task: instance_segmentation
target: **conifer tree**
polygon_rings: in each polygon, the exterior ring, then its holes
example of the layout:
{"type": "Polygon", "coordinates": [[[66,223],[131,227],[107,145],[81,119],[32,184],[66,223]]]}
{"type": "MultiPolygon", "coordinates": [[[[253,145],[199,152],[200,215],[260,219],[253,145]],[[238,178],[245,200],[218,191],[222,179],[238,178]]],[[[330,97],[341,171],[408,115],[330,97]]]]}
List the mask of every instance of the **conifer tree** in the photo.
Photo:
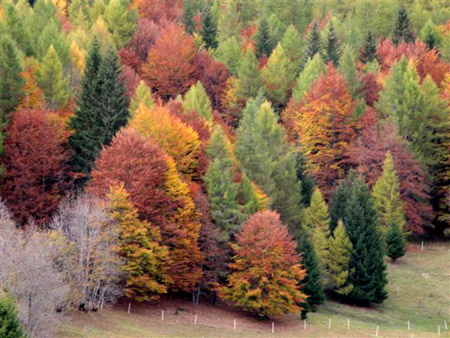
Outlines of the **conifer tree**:
{"type": "Polygon", "coordinates": [[[141,80],[130,102],[130,111],[131,115],[134,115],[142,103],[147,109],[151,110],[155,108],[155,103],[152,97],[151,93],[151,89],[147,86],[145,82],[141,80]]]}
{"type": "Polygon", "coordinates": [[[376,60],[377,56],[377,43],[372,34],[371,31],[368,31],[362,48],[359,57],[360,61],[366,64],[375,60],[376,60]]]}
{"type": "Polygon", "coordinates": [[[24,82],[20,75],[22,71],[22,66],[17,49],[11,38],[7,35],[2,33],[0,37],[0,75],[1,79],[0,84],[0,112],[5,113],[9,113],[18,103],[22,94],[22,89],[24,82]]]}
{"type": "Polygon", "coordinates": [[[119,241],[117,249],[119,254],[125,262],[122,268],[125,280],[125,293],[127,297],[132,298],[138,301],[147,301],[159,299],[159,295],[167,292],[167,287],[172,281],[167,272],[168,260],[168,252],[165,246],[160,245],[161,237],[159,229],[155,226],[146,221],[139,219],[137,209],[129,200],[129,194],[122,185],[110,188],[108,209],[112,220],[117,222],[119,229],[119,241]]]}
{"type": "Polygon", "coordinates": [[[8,296],[0,288],[0,337],[9,338],[25,338],[26,336],[24,333],[18,314],[18,311],[15,304],[13,300],[8,296]]]}
{"type": "Polygon", "coordinates": [[[301,212],[301,187],[296,175],[296,160],[293,152],[286,140],[283,129],[278,123],[278,118],[268,102],[261,103],[262,99],[249,100],[237,131],[235,152],[237,157],[242,165],[247,176],[263,189],[270,199],[272,208],[280,213],[283,220],[291,227],[297,225],[301,212]]]}
{"type": "Polygon", "coordinates": [[[362,85],[357,75],[356,60],[356,54],[352,46],[346,44],[343,50],[342,56],[339,62],[340,63],[339,72],[344,76],[347,87],[353,97],[357,97],[361,90],[362,85]]]}
{"type": "Polygon", "coordinates": [[[195,22],[193,18],[195,14],[194,5],[195,1],[191,0],[186,0],[184,1],[183,2],[183,12],[182,21],[185,27],[187,33],[191,34],[194,32],[195,28],[195,22]]]}
{"type": "Polygon", "coordinates": [[[239,38],[239,34],[241,26],[239,19],[240,19],[240,14],[238,10],[236,1],[227,1],[224,10],[219,17],[218,24],[218,39],[219,43],[223,42],[229,38],[234,37],[239,38]]]}
{"type": "Polygon", "coordinates": [[[318,24],[317,21],[315,21],[308,36],[305,44],[304,55],[304,64],[310,58],[312,59],[316,54],[320,54],[322,53],[323,49],[322,43],[320,35],[320,29],[318,24]]]}
{"type": "Polygon", "coordinates": [[[225,64],[230,72],[234,75],[238,75],[240,64],[243,57],[240,44],[237,38],[234,36],[229,38],[224,41],[219,43],[218,48],[214,52],[215,57],[220,61],[225,64]]]}
{"type": "Polygon", "coordinates": [[[315,248],[311,242],[310,231],[304,231],[301,237],[298,241],[297,251],[301,256],[301,263],[308,273],[302,281],[303,286],[302,290],[308,297],[306,302],[302,304],[303,309],[301,312],[302,319],[306,319],[307,313],[311,311],[315,311],[315,307],[323,303],[325,299],[321,274],[318,260],[315,248]]]}
{"type": "Polygon", "coordinates": [[[261,73],[262,79],[264,80],[266,89],[267,95],[277,110],[278,110],[286,104],[288,93],[294,79],[293,76],[295,74],[281,44],[279,43],[269,58],[267,63],[261,73]]]}
{"type": "Polygon", "coordinates": [[[53,46],[50,46],[48,52],[44,58],[38,76],[38,83],[46,100],[49,109],[55,109],[64,106],[67,102],[69,98],[68,82],[63,73],[63,70],[61,62],[53,46]]]}
{"type": "Polygon", "coordinates": [[[308,59],[305,65],[303,70],[300,74],[296,81],[296,84],[293,90],[292,98],[297,101],[301,101],[309,90],[312,83],[324,73],[326,72],[326,67],[324,62],[320,54],[316,54],[312,59],[308,59]]]}
{"type": "Polygon", "coordinates": [[[256,55],[259,59],[264,55],[270,57],[271,54],[274,47],[273,41],[270,32],[269,26],[266,19],[262,18],[259,24],[258,31],[256,35],[256,43],[255,41],[256,49],[256,55]]]}
{"type": "Polygon", "coordinates": [[[406,7],[403,4],[399,9],[396,22],[392,40],[396,45],[403,41],[407,43],[415,43],[415,36],[410,23],[406,7]]]}
{"type": "Polygon", "coordinates": [[[199,80],[195,85],[191,86],[191,87],[184,96],[183,105],[184,110],[189,114],[190,111],[193,110],[201,117],[206,119],[208,121],[212,121],[212,112],[211,103],[209,98],[201,82],[199,80]]]}
{"type": "Polygon", "coordinates": [[[61,29],[59,21],[54,17],[52,17],[43,29],[37,40],[36,45],[36,53],[38,58],[42,61],[45,57],[49,50],[50,46],[53,46],[58,56],[63,67],[64,68],[68,66],[70,62],[70,43],[69,41],[61,29]]]}
{"type": "Polygon", "coordinates": [[[18,8],[15,7],[13,2],[7,2],[2,3],[3,15],[2,20],[3,18],[5,29],[5,33],[1,34],[8,34],[15,41],[17,45],[26,56],[34,56],[34,50],[33,46],[29,32],[29,27],[26,27],[23,17],[24,17],[24,13],[20,13],[18,8]]]}
{"type": "Polygon", "coordinates": [[[295,78],[297,77],[300,71],[300,67],[303,53],[303,41],[300,35],[295,26],[291,25],[287,29],[281,41],[280,42],[291,64],[291,71],[293,72],[292,76],[295,78]]]}
{"type": "Polygon", "coordinates": [[[353,247],[350,265],[354,270],[350,273],[348,281],[354,287],[348,295],[352,300],[359,304],[382,303],[387,297],[387,292],[385,288],[387,283],[386,274],[386,267],[383,261],[384,253],[381,234],[377,228],[378,219],[376,210],[369,190],[362,179],[356,177],[350,180],[349,197],[346,202],[343,219],[345,226],[347,235],[351,242],[353,247]]]}
{"type": "Polygon", "coordinates": [[[397,223],[393,222],[390,227],[386,234],[385,242],[386,248],[386,255],[394,262],[399,258],[405,255],[406,251],[405,248],[406,242],[405,238],[404,233],[397,223]]]}
{"type": "Polygon", "coordinates": [[[342,180],[334,192],[331,200],[330,215],[330,229],[333,233],[338,224],[338,221],[343,219],[345,215],[345,211],[346,203],[349,197],[350,193],[350,183],[354,178],[354,172],[351,170],[347,178],[342,180]]]}
{"type": "Polygon", "coordinates": [[[346,234],[346,231],[342,221],[340,219],[333,235],[329,238],[329,256],[327,262],[327,274],[330,278],[333,289],[335,293],[345,296],[349,294],[353,289],[353,285],[349,283],[349,276],[353,269],[351,268],[350,264],[352,252],[352,245],[346,234]]]}
{"type": "Polygon", "coordinates": [[[249,48],[246,53],[239,66],[237,75],[239,80],[237,86],[237,93],[240,98],[247,100],[250,98],[256,98],[263,84],[259,70],[258,61],[253,51],[249,48]]]}
{"type": "Polygon", "coordinates": [[[217,36],[217,26],[212,14],[209,6],[206,6],[202,12],[202,26],[201,33],[202,39],[205,44],[207,48],[211,48],[216,49],[218,44],[216,34],[217,36]]]}
{"type": "Polygon", "coordinates": [[[137,21],[137,11],[134,9],[130,9],[130,0],[110,0],[108,4],[105,9],[104,18],[107,24],[108,28],[111,33],[114,42],[116,47],[119,48],[124,47],[131,38],[135,30],[137,21]]]}
{"type": "Polygon", "coordinates": [[[311,202],[312,195],[315,187],[315,180],[310,174],[307,169],[307,162],[304,154],[300,149],[296,153],[296,159],[297,177],[301,184],[301,192],[302,198],[301,196],[302,203],[304,207],[309,207],[311,202]]]}
{"type": "Polygon", "coordinates": [[[433,22],[432,20],[429,20],[425,25],[420,32],[420,36],[423,42],[425,42],[430,50],[434,48],[436,48],[439,52],[439,48],[440,48],[443,41],[443,37],[438,28],[433,22]]]}
{"type": "Polygon", "coordinates": [[[311,240],[316,252],[318,261],[322,269],[325,268],[328,257],[328,239],[330,235],[329,224],[330,224],[330,220],[328,212],[328,207],[325,202],[319,189],[316,187],[312,195],[310,206],[305,211],[303,225],[304,223],[304,228],[309,230],[311,234],[311,240]]]}
{"type": "Polygon", "coordinates": [[[382,176],[377,181],[373,188],[372,196],[373,196],[375,207],[378,213],[380,230],[385,234],[395,222],[400,229],[403,229],[405,224],[404,205],[403,201],[401,199],[399,189],[399,181],[395,172],[393,159],[391,153],[387,151],[384,163],[382,176]]]}
{"type": "Polygon", "coordinates": [[[325,50],[325,59],[326,63],[332,62],[335,66],[337,66],[339,62],[340,53],[339,49],[338,40],[335,31],[334,26],[332,21],[330,21],[327,34],[325,50]]]}

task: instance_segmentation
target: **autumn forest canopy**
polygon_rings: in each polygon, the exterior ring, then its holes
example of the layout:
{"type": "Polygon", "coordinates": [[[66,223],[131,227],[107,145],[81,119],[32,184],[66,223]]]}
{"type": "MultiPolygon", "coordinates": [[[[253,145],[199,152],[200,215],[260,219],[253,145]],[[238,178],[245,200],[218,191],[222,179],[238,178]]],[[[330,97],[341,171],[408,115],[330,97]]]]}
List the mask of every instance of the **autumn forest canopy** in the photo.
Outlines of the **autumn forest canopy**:
{"type": "Polygon", "coordinates": [[[164,294],[191,295],[195,305],[202,299],[219,301],[263,319],[295,312],[304,318],[324,302],[326,295],[346,304],[370,306],[388,298],[386,265],[404,257],[406,241],[420,239],[446,240],[450,234],[450,5],[438,0],[415,1],[207,0],[0,0],[0,334],[3,323],[11,329],[11,337],[49,333],[54,320],[72,307],[88,312],[122,297],[141,302],[155,302],[164,294]]]}

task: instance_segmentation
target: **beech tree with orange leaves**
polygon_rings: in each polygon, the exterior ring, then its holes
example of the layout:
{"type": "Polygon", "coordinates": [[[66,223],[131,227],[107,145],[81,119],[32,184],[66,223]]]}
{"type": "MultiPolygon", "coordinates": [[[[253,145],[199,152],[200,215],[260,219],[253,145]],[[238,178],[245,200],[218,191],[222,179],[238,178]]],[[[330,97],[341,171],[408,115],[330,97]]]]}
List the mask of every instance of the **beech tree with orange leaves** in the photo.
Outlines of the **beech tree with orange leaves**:
{"type": "Polygon", "coordinates": [[[346,172],[344,158],[347,145],[357,136],[359,121],[354,115],[356,104],[353,100],[346,86],[344,79],[330,63],[326,73],[314,82],[305,98],[303,103],[296,112],[294,128],[304,148],[306,156],[313,168],[313,176],[317,181],[321,191],[327,199],[338,180],[344,177],[346,172]]]}
{"type": "Polygon", "coordinates": [[[232,271],[228,278],[228,285],[220,289],[222,298],[230,301],[243,310],[257,315],[262,318],[266,318],[275,315],[287,313],[295,313],[301,310],[300,304],[307,298],[300,290],[300,283],[305,276],[306,272],[299,263],[300,259],[296,252],[296,243],[288,233],[287,227],[281,223],[279,215],[273,211],[264,211],[257,213],[250,217],[237,236],[236,244],[232,245],[235,255],[230,267],[232,271]]]}
{"type": "Polygon", "coordinates": [[[195,66],[194,62],[195,50],[194,41],[192,37],[186,34],[182,26],[175,23],[169,23],[157,39],[155,43],[149,51],[147,61],[141,68],[142,78],[148,83],[149,87],[153,88],[159,96],[165,100],[176,97],[179,94],[184,94],[195,82],[195,66]]]}
{"type": "Polygon", "coordinates": [[[14,112],[10,123],[6,130],[7,135],[4,145],[5,153],[1,161],[6,173],[2,180],[1,193],[8,207],[18,222],[23,225],[32,218],[39,225],[45,224],[57,208],[65,190],[68,186],[69,180],[68,162],[70,158],[67,145],[68,133],[63,122],[51,113],[42,109],[22,110],[14,112]]]}

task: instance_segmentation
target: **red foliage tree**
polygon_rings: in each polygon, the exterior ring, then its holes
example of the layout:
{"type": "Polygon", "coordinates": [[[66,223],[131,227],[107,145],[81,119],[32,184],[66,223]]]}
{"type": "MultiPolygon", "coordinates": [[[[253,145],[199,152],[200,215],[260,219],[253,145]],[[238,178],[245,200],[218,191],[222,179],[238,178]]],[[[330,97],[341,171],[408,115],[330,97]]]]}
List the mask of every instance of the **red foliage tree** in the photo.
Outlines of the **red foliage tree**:
{"type": "Polygon", "coordinates": [[[121,78],[122,78],[126,88],[126,95],[131,98],[134,94],[135,91],[139,84],[140,80],[139,76],[136,73],[133,68],[132,68],[128,66],[124,66],[121,74],[121,78]]]}
{"type": "Polygon", "coordinates": [[[126,47],[127,51],[133,53],[142,63],[146,61],[148,56],[148,52],[150,48],[155,42],[160,33],[161,28],[153,21],[144,18],[139,20],[137,28],[131,39],[126,47]]]}
{"type": "Polygon", "coordinates": [[[398,138],[394,125],[387,124],[381,127],[377,127],[377,120],[376,113],[372,108],[368,108],[361,122],[364,127],[360,136],[348,147],[346,155],[348,164],[353,167],[356,171],[361,173],[369,186],[373,186],[382,173],[383,169],[383,164],[386,152],[390,151],[393,157],[395,170],[400,183],[400,191],[402,200],[405,202],[405,213],[407,221],[406,229],[416,234],[424,234],[432,216],[432,209],[429,203],[430,198],[429,194],[430,188],[426,178],[426,175],[419,162],[415,160],[408,148],[407,143],[398,138]]]}
{"type": "Polygon", "coordinates": [[[436,49],[430,50],[424,42],[418,40],[413,44],[403,42],[396,46],[388,37],[387,39],[378,41],[377,52],[380,62],[382,71],[387,72],[396,61],[400,60],[403,55],[409,60],[414,59],[418,73],[422,81],[428,73],[439,87],[446,76],[445,75],[450,69],[450,65],[445,63],[440,59],[436,49]]]}
{"type": "Polygon", "coordinates": [[[165,100],[176,97],[179,94],[184,94],[195,82],[195,66],[194,62],[195,50],[194,42],[192,37],[186,34],[182,26],[171,22],[157,39],[154,45],[149,52],[147,62],[141,67],[142,77],[148,84],[159,96],[165,100]]]}
{"type": "Polygon", "coordinates": [[[68,133],[62,120],[53,114],[41,109],[35,110],[20,110],[13,113],[11,122],[6,131],[7,137],[4,144],[5,154],[2,159],[2,164],[5,170],[1,190],[7,205],[20,224],[24,224],[32,217],[39,226],[47,222],[57,207],[69,183],[68,164],[70,157],[67,146],[68,133]]]}
{"type": "Polygon", "coordinates": [[[373,107],[375,102],[378,100],[379,96],[379,91],[381,90],[381,86],[380,85],[377,81],[376,76],[373,71],[370,72],[361,76],[362,89],[364,94],[365,101],[368,106],[373,107]]]}

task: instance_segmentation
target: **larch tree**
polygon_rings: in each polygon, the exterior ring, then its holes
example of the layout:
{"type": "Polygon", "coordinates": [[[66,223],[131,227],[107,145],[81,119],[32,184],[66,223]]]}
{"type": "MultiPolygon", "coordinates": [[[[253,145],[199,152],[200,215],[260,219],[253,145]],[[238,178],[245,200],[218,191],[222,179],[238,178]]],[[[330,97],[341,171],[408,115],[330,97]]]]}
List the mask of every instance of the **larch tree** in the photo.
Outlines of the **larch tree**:
{"type": "Polygon", "coordinates": [[[284,50],[286,55],[291,63],[292,76],[295,78],[299,75],[303,52],[303,41],[300,34],[294,25],[290,25],[286,30],[280,43],[284,50]]]}
{"type": "Polygon", "coordinates": [[[70,157],[66,146],[68,134],[63,122],[59,120],[49,112],[42,110],[24,110],[16,111],[6,131],[8,136],[5,140],[5,155],[2,162],[6,172],[2,185],[2,195],[17,221],[22,225],[32,218],[39,225],[43,225],[48,221],[57,207],[68,185],[68,164],[70,157]]]}
{"type": "Polygon", "coordinates": [[[397,45],[403,41],[407,43],[415,43],[415,35],[412,28],[408,15],[407,8],[403,5],[398,9],[397,19],[395,24],[395,28],[393,34],[392,41],[397,45]]]}
{"type": "Polygon", "coordinates": [[[300,262],[307,271],[305,278],[302,281],[303,286],[301,291],[307,296],[306,302],[302,304],[303,310],[302,308],[301,315],[302,319],[306,319],[307,313],[315,310],[317,305],[319,305],[323,303],[325,299],[323,282],[322,281],[322,275],[316,251],[311,239],[310,231],[304,231],[300,238],[296,241],[298,242],[297,251],[301,258],[300,262]]]}
{"type": "Polygon", "coordinates": [[[22,95],[22,89],[24,82],[20,75],[23,69],[18,50],[10,37],[3,33],[0,39],[0,76],[2,80],[0,83],[0,110],[3,114],[8,113],[17,105],[22,95]]]}
{"type": "Polygon", "coordinates": [[[353,285],[349,281],[349,275],[352,273],[353,269],[350,265],[352,252],[352,244],[348,237],[342,220],[339,220],[336,228],[328,243],[329,249],[329,256],[327,262],[327,275],[331,281],[333,291],[340,295],[347,296],[353,289],[353,285]]]}
{"type": "Polygon", "coordinates": [[[137,16],[136,10],[130,8],[130,0],[111,0],[106,6],[105,11],[103,15],[114,42],[118,49],[124,47],[131,38],[136,28],[137,16]]]}
{"type": "Polygon", "coordinates": [[[194,42],[193,38],[185,33],[182,27],[174,23],[170,23],[158,38],[149,52],[147,62],[143,64],[141,69],[142,77],[147,83],[162,99],[167,100],[175,97],[179,94],[184,94],[195,82],[194,74],[195,70],[194,60],[195,50],[194,42]]]}
{"type": "Polygon", "coordinates": [[[38,76],[38,83],[42,91],[49,109],[55,109],[63,106],[67,103],[70,94],[69,92],[67,79],[63,73],[63,68],[60,60],[53,46],[51,46],[43,59],[41,67],[38,76]]]}
{"type": "Polygon", "coordinates": [[[119,231],[119,235],[118,239],[117,250],[124,263],[121,268],[124,275],[125,283],[125,295],[130,298],[140,301],[146,301],[157,300],[160,294],[166,293],[168,286],[173,282],[166,269],[169,264],[167,248],[161,245],[161,237],[159,229],[154,225],[144,220],[139,220],[138,210],[130,201],[129,194],[122,185],[111,187],[108,197],[108,211],[112,220],[118,223],[119,231]]]}
{"type": "Polygon", "coordinates": [[[193,110],[201,117],[206,119],[208,121],[212,121],[212,111],[211,102],[205,90],[205,89],[200,81],[199,81],[189,89],[185,95],[183,101],[183,107],[188,113],[193,110]]]}
{"type": "Polygon", "coordinates": [[[318,261],[324,271],[329,254],[328,249],[328,239],[330,235],[329,225],[330,221],[327,204],[325,202],[319,189],[316,188],[313,193],[311,199],[310,206],[305,209],[303,223],[304,228],[309,230],[311,235],[311,240],[316,252],[318,261]]]}
{"type": "Polygon", "coordinates": [[[19,104],[16,109],[40,109],[44,107],[44,97],[42,91],[39,87],[37,82],[40,66],[39,62],[35,58],[31,57],[25,59],[24,64],[24,69],[22,73],[21,72],[21,77],[25,80],[25,84],[22,88],[23,92],[23,96],[21,99],[19,104]]]}
{"type": "Polygon", "coordinates": [[[259,70],[258,61],[254,53],[251,49],[248,49],[240,63],[237,74],[238,79],[237,86],[237,94],[241,99],[247,100],[250,98],[256,98],[260,90],[263,85],[263,81],[259,70]]]}
{"type": "Polygon", "coordinates": [[[355,99],[360,93],[362,85],[357,75],[357,69],[356,62],[357,56],[352,46],[348,45],[345,45],[342,52],[342,56],[339,62],[340,66],[339,67],[339,72],[344,76],[347,87],[350,92],[355,99]]]}
{"type": "Polygon", "coordinates": [[[268,101],[262,103],[262,99],[249,100],[236,135],[236,155],[242,165],[247,176],[262,188],[269,198],[271,208],[279,212],[283,220],[291,227],[297,227],[300,220],[301,210],[301,186],[296,174],[296,161],[293,150],[287,142],[282,126],[278,124],[278,118],[268,101]]]}
{"type": "Polygon", "coordinates": [[[143,104],[147,109],[152,110],[156,108],[156,106],[153,98],[151,94],[151,89],[147,86],[145,82],[141,80],[139,83],[138,87],[137,87],[133,96],[131,99],[130,104],[130,113],[132,117],[135,115],[141,104],[143,104]]]}
{"type": "Polygon", "coordinates": [[[242,57],[242,52],[240,44],[236,37],[231,37],[220,43],[219,44],[218,48],[214,51],[214,55],[217,59],[225,64],[229,70],[233,75],[237,75],[242,57]]]}
{"type": "Polygon", "coordinates": [[[439,51],[439,50],[442,46],[446,46],[443,43],[443,37],[439,30],[439,28],[432,22],[433,21],[429,19],[420,32],[420,36],[423,42],[425,42],[429,49],[431,50],[434,48],[439,51]]]}
{"type": "Polygon", "coordinates": [[[261,75],[265,85],[267,96],[276,108],[278,110],[286,105],[288,97],[294,78],[293,76],[295,73],[291,66],[290,62],[281,44],[279,43],[270,56],[265,67],[261,70],[261,75]]]}
{"type": "Polygon", "coordinates": [[[394,168],[394,164],[392,156],[390,152],[387,152],[383,167],[383,173],[374,185],[372,194],[374,201],[375,207],[378,213],[379,223],[380,230],[386,235],[386,233],[394,223],[403,230],[405,225],[404,204],[401,198],[400,191],[400,184],[394,168]]]}
{"type": "Polygon", "coordinates": [[[298,304],[302,303],[307,298],[300,290],[300,282],[305,276],[305,271],[299,263],[299,258],[296,252],[296,244],[288,233],[287,227],[281,223],[279,215],[272,211],[264,211],[251,216],[237,237],[236,244],[232,246],[235,253],[233,261],[230,265],[232,271],[228,278],[228,285],[220,289],[222,298],[230,301],[243,310],[257,315],[263,318],[285,313],[295,313],[301,309],[298,304]]]}
{"type": "Polygon", "coordinates": [[[312,59],[308,59],[305,65],[303,70],[300,74],[296,81],[295,87],[294,87],[292,95],[292,99],[296,101],[301,101],[305,96],[308,92],[313,82],[322,75],[322,74],[326,72],[326,66],[320,54],[316,54],[312,59]]]}

